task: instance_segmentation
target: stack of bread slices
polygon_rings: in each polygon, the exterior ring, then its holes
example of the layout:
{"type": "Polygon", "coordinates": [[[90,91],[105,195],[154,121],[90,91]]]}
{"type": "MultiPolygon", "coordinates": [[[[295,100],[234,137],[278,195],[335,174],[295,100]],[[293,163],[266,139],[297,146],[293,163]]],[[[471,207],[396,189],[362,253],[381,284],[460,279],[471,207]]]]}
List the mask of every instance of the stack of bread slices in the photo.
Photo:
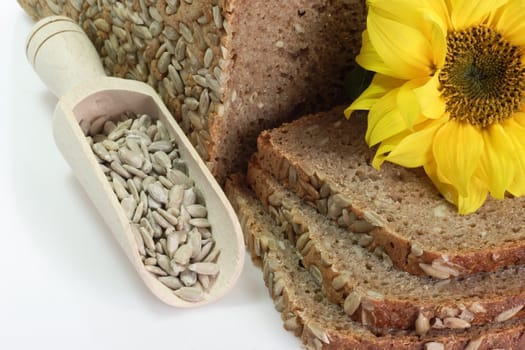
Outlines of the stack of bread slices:
{"type": "Polygon", "coordinates": [[[477,213],[465,216],[458,215],[455,208],[443,199],[422,171],[385,163],[379,171],[370,166],[374,152],[365,143],[366,115],[356,115],[346,121],[341,107],[327,112],[307,116],[263,133],[258,137],[258,152],[251,158],[246,175],[232,175],[226,185],[226,191],[238,213],[244,231],[247,247],[263,268],[265,281],[286,328],[301,338],[310,349],[415,349],[438,350],[525,349],[525,222],[523,198],[510,198],[500,201],[489,199],[477,213]]]}

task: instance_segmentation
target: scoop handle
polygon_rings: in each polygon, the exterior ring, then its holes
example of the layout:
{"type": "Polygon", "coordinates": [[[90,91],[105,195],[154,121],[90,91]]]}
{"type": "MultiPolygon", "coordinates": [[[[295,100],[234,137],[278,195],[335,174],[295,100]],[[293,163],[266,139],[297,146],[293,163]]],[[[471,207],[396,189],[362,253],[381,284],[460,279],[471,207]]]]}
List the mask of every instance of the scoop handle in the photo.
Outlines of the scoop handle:
{"type": "Polygon", "coordinates": [[[41,79],[56,96],[60,97],[74,87],[82,83],[105,75],[99,55],[83,30],[72,19],[62,16],[51,16],[43,19],[36,23],[28,38],[26,46],[26,56],[33,68],[41,79]]]}

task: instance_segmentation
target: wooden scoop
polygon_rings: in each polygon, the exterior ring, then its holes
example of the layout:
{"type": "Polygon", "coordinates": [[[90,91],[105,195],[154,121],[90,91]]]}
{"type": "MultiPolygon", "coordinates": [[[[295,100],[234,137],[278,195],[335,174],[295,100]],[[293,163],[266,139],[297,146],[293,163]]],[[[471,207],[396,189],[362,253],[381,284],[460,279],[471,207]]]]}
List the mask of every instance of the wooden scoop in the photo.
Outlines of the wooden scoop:
{"type": "Polygon", "coordinates": [[[220,187],[157,94],[149,85],[136,81],[107,77],[101,65],[99,56],[82,29],[69,18],[57,16],[43,19],[36,24],[29,37],[26,48],[27,57],[37,74],[59,99],[54,115],[53,124],[54,138],[60,150],[88,195],[110,228],[145,284],[155,296],[167,304],[178,307],[195,307],[217,300],[232,288],[240,275],[244,261],[244,247],[240,225],[230,204],[220,187]],[[146,269],[141,259],[131,225],[101,168],[80,126],[80,121],[90,121],[102,115],[112,117],[127,111],[137,114],[147,114],[162,121],[177,144],[182,158],[186,163],[189,175],[204,198],[212,233],[220,252],[217,262],[219,273],[214,283],[200,301],[191,302],[180,298],[146,269]]]}

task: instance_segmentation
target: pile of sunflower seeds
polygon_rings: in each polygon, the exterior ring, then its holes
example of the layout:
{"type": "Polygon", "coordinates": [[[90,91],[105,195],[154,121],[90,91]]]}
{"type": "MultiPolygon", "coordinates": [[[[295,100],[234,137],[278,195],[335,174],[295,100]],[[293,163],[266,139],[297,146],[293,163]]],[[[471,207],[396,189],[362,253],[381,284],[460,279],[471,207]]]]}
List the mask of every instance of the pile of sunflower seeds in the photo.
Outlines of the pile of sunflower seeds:
{"type": "Polygon", "coordinates": [[[171,138],[167,129],[161,121],[152,119],[149,115],[135,115],[131,113],[125,113],[114,118],[99,117],[90,122],[81,121],[80,125],[104,173],[130,222],[136,241],[138,250],[146,269],[154,275],[180,298],[193,303],[204,299],[204,294],[211,286],[219,272],[216,261],[220,253],[212,236],[203,197],[188,176],[187,166],[181,158],[176,144],[171,138]]]}

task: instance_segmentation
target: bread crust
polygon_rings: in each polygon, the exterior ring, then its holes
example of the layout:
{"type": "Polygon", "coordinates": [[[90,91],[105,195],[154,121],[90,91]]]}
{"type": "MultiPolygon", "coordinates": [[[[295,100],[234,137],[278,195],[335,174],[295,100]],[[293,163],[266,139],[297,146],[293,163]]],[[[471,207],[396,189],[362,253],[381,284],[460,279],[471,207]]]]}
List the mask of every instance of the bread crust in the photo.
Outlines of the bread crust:
{"type": "Polygon", "coordinates": [[[254,194],[249,192],[242,176],[234,175],[226,185],[226,193],[238,214],[242,225],[247,247],[251,253],[255,263],[263,269],[266,284],[279,312],[281,313],[285,328],[291,331],[302,340],[308,349],[397,350],[425,350],[431,341],[443,344],[446,349],[465,350],[470,343],[469,350],[510,349],[522,349],[525,344],[525,327],[524,320],[511,321],[503,324],[481,327],[474,327],[464,330],[443,330],[433,331],[421,337],[409,332],[392,331],[382,336],[375,335],[359,324],[348,320],[341,309],[322,298],[320,286],[306,294],[303,289],[307,273],[300,271],[297,252],[282,236],[279,228],[275,223],[263,224],[272,220],[267,213],[262,214],[261,207],[254,198],[254,194]],[[261,251],[254,242],[262,240],[263,236],[268,243],[261,251]],[[277,294],[274,287],[278,280],[284,280],[284,285],[277,294]],[[285,257],[287,255],[296,256],[295,263],[285,257]],[[326,342],[320,341],[319,336],[326,342]]]}
{"type": "Polygon", "coordinates": [[[474,273],[494,271],[504,267],[525,264],[525,223],[520,209],[525,203],[525,198],[506,198],[503,202],[491,199],[471,217],[460,216],[439,194],[420,169],[405,169],[386,162],[377,173],[369,164],[374,152],[363,143],[365,119],[363,115],[353,116],[349,122],[343,119],[342,106],[330,111],[304,117],[275,129],[262,132],[258,139],[258,149],[257,158],[260,166],[305,200],[315,204],[315,199],[310,196],[304,184],[311,185],[318,192],[323,185],[329,186],[331,195],[339,193],[348,204],[345,209],[357,217],[378,224],[369,232],[373,237],[372,247],[380,246],[390,257],[397,268],[418,275],[441,275],[434,268],[451,271],[453,276],[466,276],[474,273]],[[385,206],[379,207],[365,195],[376,196],[378,192],[364,186],[358,188],[359,182],[352,178],[337,175],[333,169],[338,167],[337,161],[345,156],[362,163],[359,170],[339,168],[339,172],[358,172],[364,168],[379,179],[374,184],[381,182],[386,186],[385,177],[401,176],[398,182],[394,180],[387,184],[402,187],[403,177],[410,177],[412,190],[420,193],[429,204],[418,208],[415,202],[411,209],[406,209],[406,201],[402,194],[386,189],[389,195],[400,201],[391,205],[392,209],[385,206]],[[471,245],[465,248],[457,247],[442,249],[421,244],[416,233],[409,237],[400,229],[408,231],[414,223],[414,215],[421,216],[419,230],[429,239],[440,240],[440,234],[453,234],[452,227],[460,227],[465,233],[464,240],[471,245]],[[321,142],[336,132],[348,134],[348,144],[342,146],[340,151],[324,147],[315,147],[315,142],[321,142]],[[472,227],[483,220],[494,229],[490,232],[480,232],[477,227],[469,228],[466,223],[469,219],[472,227]],[[290,152],[287,141],[299,143],[304,142],[302,149],[311,153],[306,156],[295,149],[290,152]],[[494,242],[489,248],[477,248],[475,244],[484,242],[484,234],[490,235],[494,242]],[[297,130],[307,130],[316,127],[315,136],[306,136],[300,141],[297,130]],[[447,217],[436,217],[433,211],[443,209],[447,217]],[[316,163],[315,158],[321,159],[329,154],[331,160],[316,163]],[[289,177],[291,170],[295,175],[296,181],[290,184],[289,177]],[[335,123],[339,124],[328,131],[318,131],[335,123]],[[433,225],[439,225],[437,233],[431,231],[433,225]],[[290,170],[283,174],[283,163],[290,170]]]}

